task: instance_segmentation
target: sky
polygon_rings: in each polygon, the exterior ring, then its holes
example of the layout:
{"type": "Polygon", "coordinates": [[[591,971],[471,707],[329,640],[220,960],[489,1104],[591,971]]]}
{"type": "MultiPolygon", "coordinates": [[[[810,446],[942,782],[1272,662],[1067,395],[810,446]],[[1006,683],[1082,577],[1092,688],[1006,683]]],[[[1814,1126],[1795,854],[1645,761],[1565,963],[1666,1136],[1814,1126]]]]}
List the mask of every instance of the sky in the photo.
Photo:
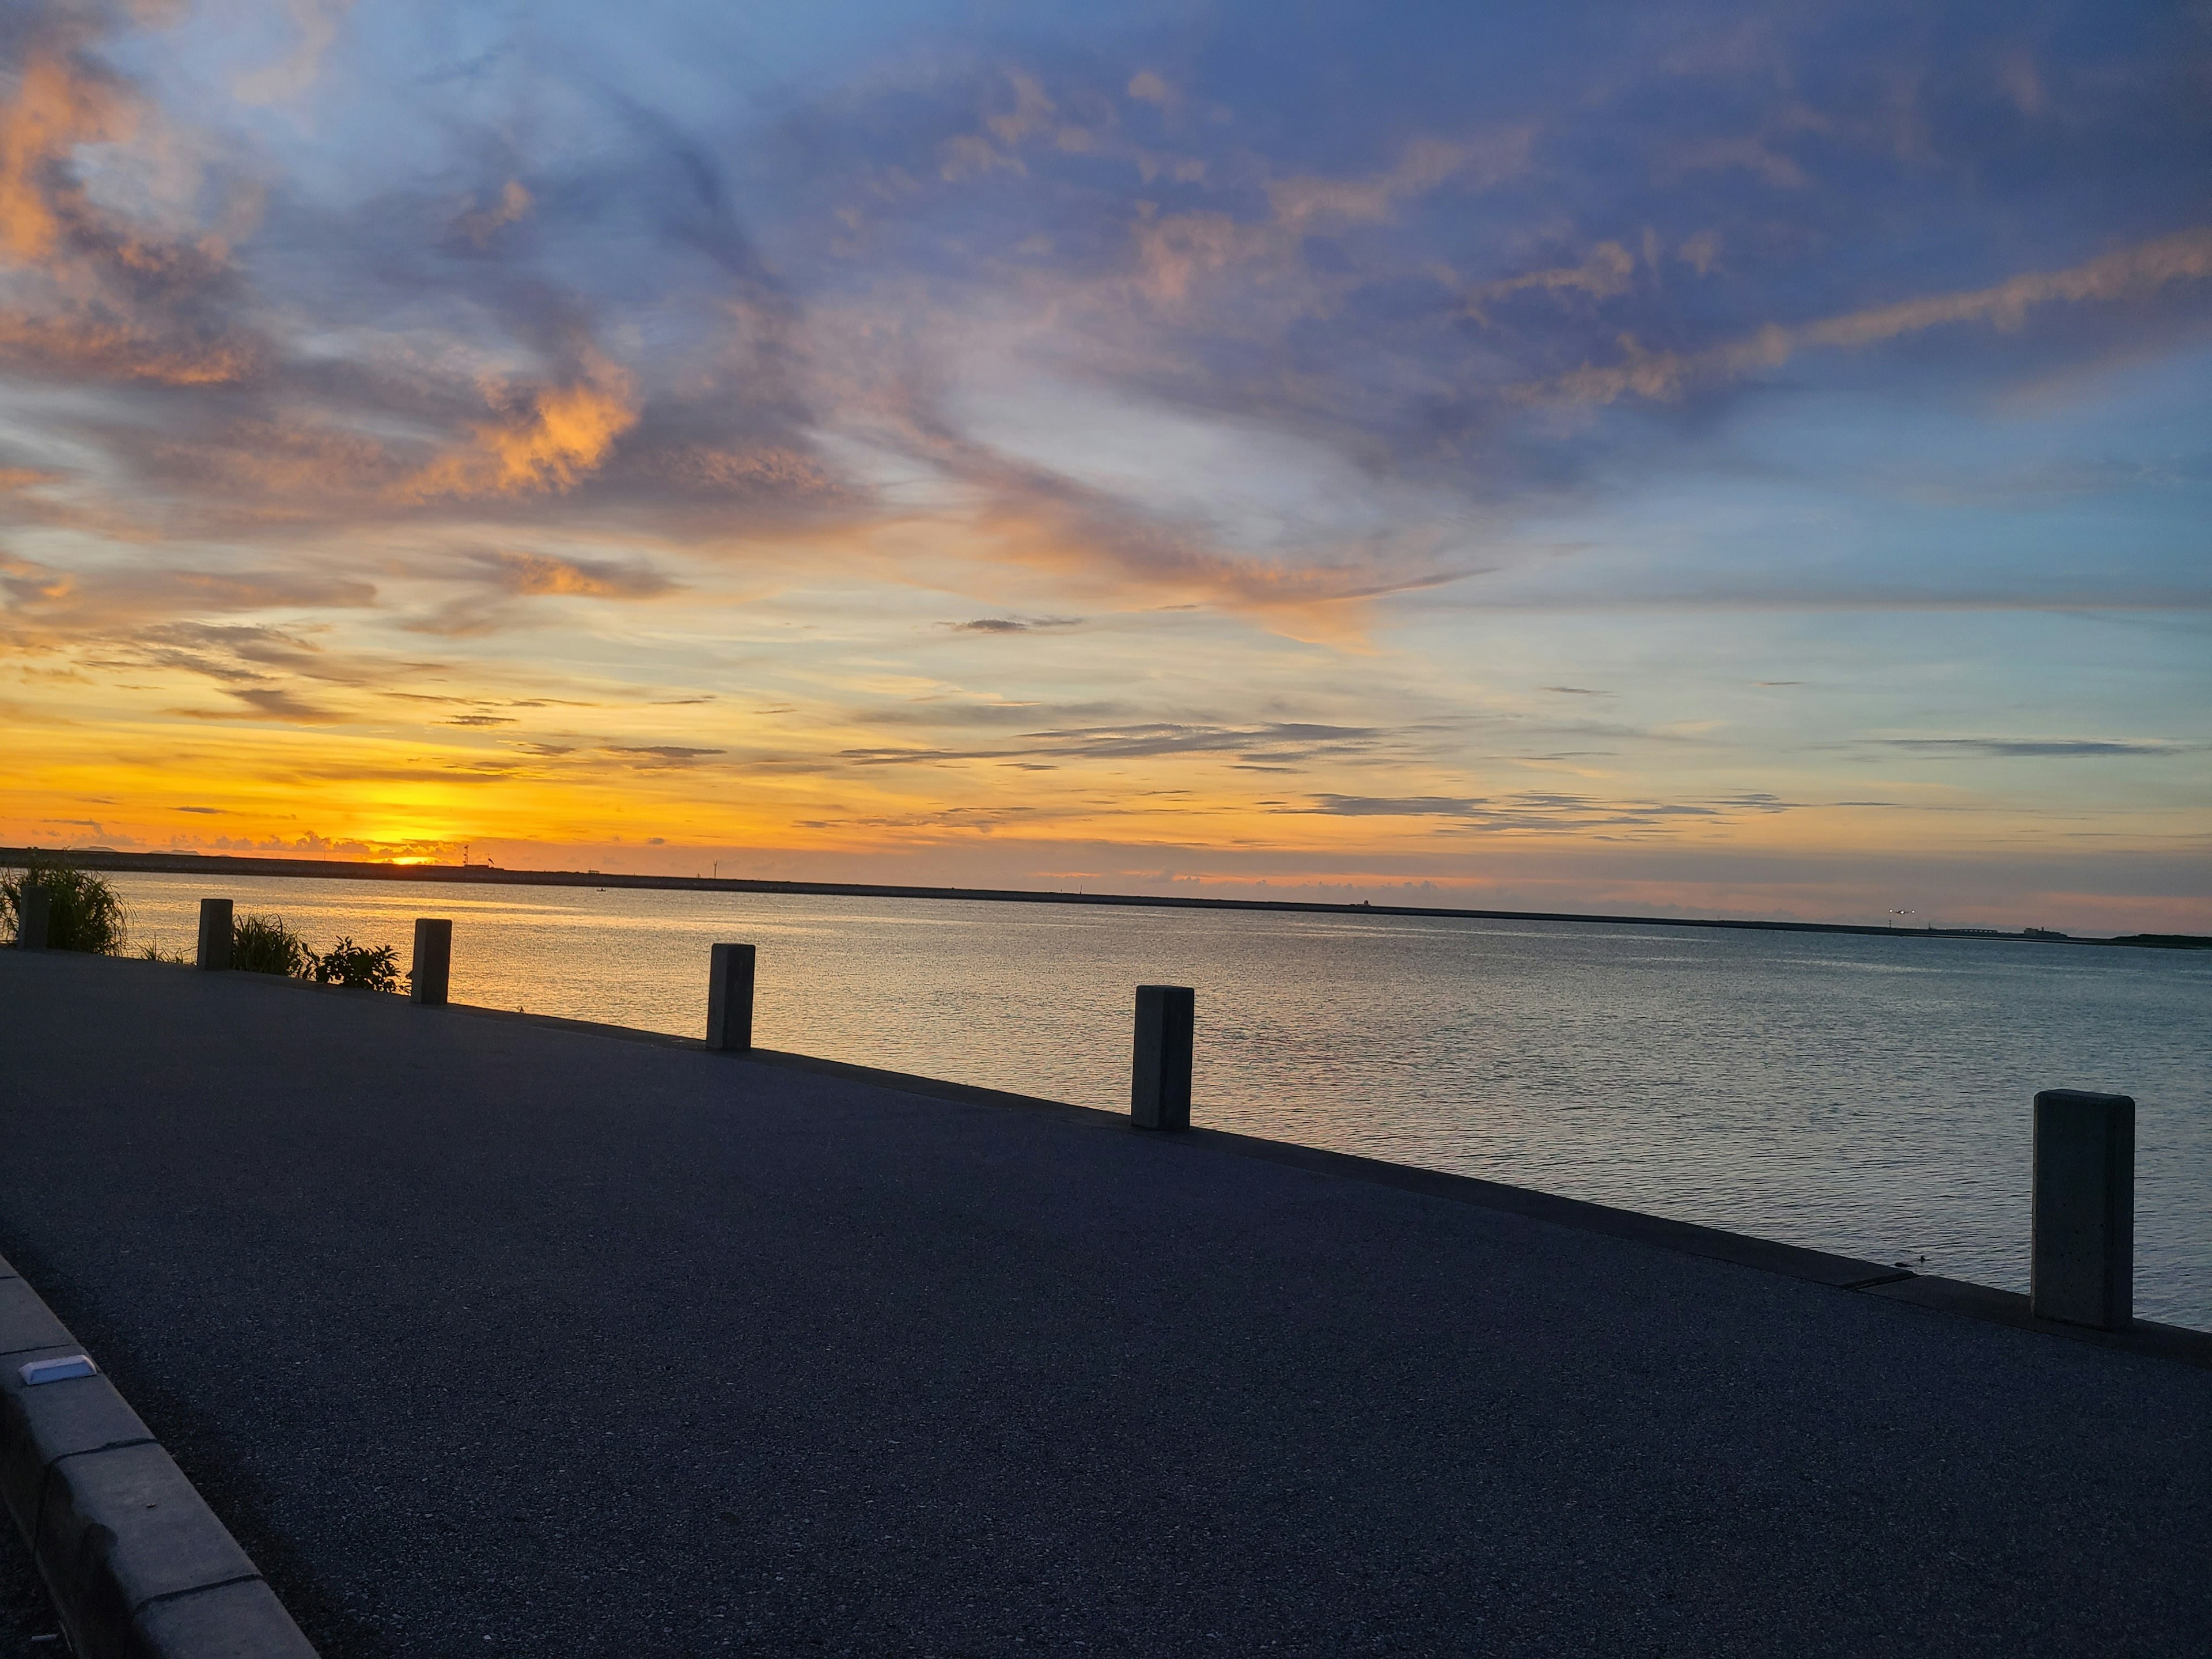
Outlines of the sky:
{"type": "Polygon", "coordinates": [[[2212,4],[965,4],[823,0],[808,4],[13,0],[0,33],[0,842],[789,878],[2097,930],[2212,930],[2212,4]]]}

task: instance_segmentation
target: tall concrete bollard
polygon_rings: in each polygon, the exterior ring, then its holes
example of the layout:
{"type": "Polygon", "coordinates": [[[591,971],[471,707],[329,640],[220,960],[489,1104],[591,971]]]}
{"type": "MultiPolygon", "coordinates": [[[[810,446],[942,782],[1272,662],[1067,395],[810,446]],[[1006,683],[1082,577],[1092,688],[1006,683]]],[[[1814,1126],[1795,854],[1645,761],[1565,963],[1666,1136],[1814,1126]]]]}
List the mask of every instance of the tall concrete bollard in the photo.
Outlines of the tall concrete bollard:
{"type": "Polygon", "coordinates": [[[2132,1322],[2132,1219],[2135,1101],[2130,1097],[2055,1090],[2039,1092],[2034,1098],[2031,1294],[2032,1312],[2038,1316],[2108,1330],[2125,1328],[2132,1322]]]}
{"type": "Polygon", "coordinates": [[[1190,1126],[1195,994],[1191,988],[1142,984],[1136,988],[1131,1117],[1136,1127],[1186,1131],[1190,1126]]]}
{"type": "Polygon", "coordinates": [[[712,945],[707,1041],[709,1049],[743,1051],[751,1048],[757,956],[755,946],[748,944],[720,943],[712,945]]]}
{"type": "Polygon", "coordinates": [[[44,885],[33,884],[27,872],[18,893],[16,947],[23,950],[43,951],[48,948],[51,935],[52,894],[44,885]]]}
{"type": "Polygon", "coordinates": [[[229,899],[210,898],[200,901],[196,964],[202,969],[227,970],[231,967],[234,933],[233,919],[234,902],[229,899]]]}
{"type": "Polygon", "coordinates": [[[443,1006],[447,1001],[451,959],[453,922],[447,919],[416,918],[415,924],[410,998],[416,1004],[443,1006]]]}

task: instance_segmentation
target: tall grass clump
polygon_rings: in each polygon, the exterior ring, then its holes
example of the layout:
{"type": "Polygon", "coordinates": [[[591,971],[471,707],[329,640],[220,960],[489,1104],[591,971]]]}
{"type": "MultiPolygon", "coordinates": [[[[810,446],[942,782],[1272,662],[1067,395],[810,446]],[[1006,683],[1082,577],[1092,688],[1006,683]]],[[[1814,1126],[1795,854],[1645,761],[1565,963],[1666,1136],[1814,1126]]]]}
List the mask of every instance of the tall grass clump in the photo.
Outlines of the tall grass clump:
{"type": "Polygon", "coordinates": [[[390,992],[398,990],[400,975],[395,948],[390,945],[373,947],[355,945],[349,937],[341,937],[327,952],[310,956],[307,975],[318,983],[390,992]]]}
{"type": "Polygon", "coordinates": [[[232,969],[292,977],[306,977],[315,957],[302,938],[289,930],[280,917],[248,915],[234,924],[231,957],[232,969]]]}
{"type": "Polygon", "coordinates": [[[128,938],[127,917],[123,902],[107,882],[100,876],[57,861],[33,857],[25,871],[0,875],[0,915],[11,942],[20,935],[21,896],[28,887],[43,888],[50,902],[48,948],[117,955],[125,948],[128,938]]]}

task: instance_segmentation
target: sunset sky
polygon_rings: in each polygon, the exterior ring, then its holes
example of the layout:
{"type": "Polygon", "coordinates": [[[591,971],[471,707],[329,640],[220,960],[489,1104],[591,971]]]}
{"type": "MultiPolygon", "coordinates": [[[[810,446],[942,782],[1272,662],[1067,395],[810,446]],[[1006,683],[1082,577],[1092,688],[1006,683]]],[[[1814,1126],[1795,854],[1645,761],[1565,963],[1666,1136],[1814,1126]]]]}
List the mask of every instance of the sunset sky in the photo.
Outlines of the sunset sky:
{"type": "Polygon", "coordinates": [[[2212,6],[1009,4],[122,1],[10,5],[0,25],[0,841],[54,846],[276,851],[743,875],[1616,909],[2115,929],[2212,929],[2212,6]]]}

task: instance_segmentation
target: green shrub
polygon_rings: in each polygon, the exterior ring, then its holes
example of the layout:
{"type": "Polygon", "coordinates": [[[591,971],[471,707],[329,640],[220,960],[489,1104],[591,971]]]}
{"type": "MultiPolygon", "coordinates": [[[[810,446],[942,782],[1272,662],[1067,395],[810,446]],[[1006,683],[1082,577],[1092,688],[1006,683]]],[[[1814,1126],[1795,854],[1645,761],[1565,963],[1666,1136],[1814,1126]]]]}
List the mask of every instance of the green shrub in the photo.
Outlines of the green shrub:
{"type": "Polygon", "coordinates": [[[349,938],[341,937],[330,950],[318,956],[311,953],[308,976],[319,983],[390,991],[398,990],[399,976],[395,947],[388,945],[375,947],[356,945],[349,938]]]}
{"type": "Polygon", "coordinates": [[[191,959],[180,952],[164,952],[154,945],[149,945],[141,948],[140,956],[143,960],[172,965],[188,966],[193,965],[191,959]]]}
{"type": "Polygon", "coordinates": [[[303,939],[289,931],[280,917],[248,915],[234,924],[231,958],[232,969],[288,976],[307,976],[314,958],[303,939]]]}
{"type": "Polygon", "coordinates": [[[50,900],[48,948],[116,955],[126,946],[128,932],[125,908],[106,880],[98,875],[34,855],[25,871],[0,877],[0,916],[3,916],[10,941],[18,936],[21,897],[27,886],[44,888],[50,900]]]}

